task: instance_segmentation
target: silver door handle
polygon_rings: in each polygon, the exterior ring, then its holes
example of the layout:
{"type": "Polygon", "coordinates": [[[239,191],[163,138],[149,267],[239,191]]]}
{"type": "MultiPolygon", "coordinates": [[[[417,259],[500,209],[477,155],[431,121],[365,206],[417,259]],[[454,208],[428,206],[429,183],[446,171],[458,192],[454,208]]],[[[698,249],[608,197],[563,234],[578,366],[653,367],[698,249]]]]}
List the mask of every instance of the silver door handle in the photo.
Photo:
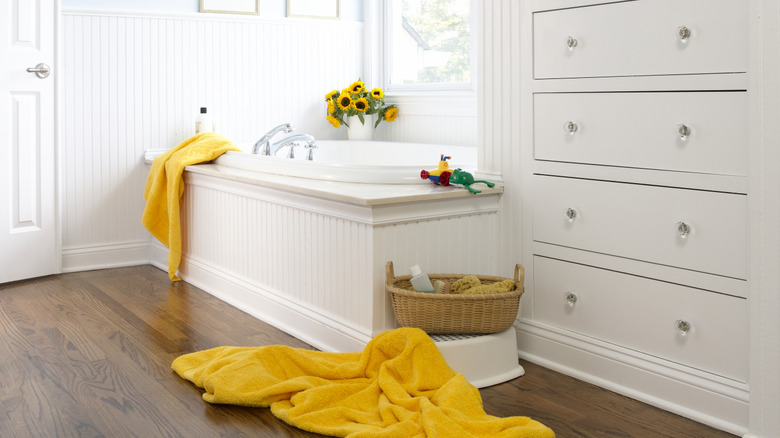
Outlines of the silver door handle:
{"type": "Polygon", "coordinates": [[[36,67],[27,68],[26,71],[29,72],[34,73],[40,78],[44,78],[48,77],[50,73],[50,69],[48,65],[44,63],[40,63],[35,66],[36,67]]]}

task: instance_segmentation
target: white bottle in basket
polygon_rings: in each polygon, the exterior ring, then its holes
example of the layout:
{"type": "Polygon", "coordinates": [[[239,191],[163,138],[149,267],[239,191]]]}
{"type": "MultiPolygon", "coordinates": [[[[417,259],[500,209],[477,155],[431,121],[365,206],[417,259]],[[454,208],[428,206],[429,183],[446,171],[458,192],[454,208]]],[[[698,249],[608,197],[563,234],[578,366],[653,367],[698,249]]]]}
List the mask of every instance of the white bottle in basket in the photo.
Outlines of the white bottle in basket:
{"type": "Polygon", "coordinates": [[[411,283],[415,291],[419,292],[430,293],[434,293],[434,288],[429,278],[426,274],[422,273],[419,265],[415,265],[410,268],[411,274],[412,274],[411,283]]]}

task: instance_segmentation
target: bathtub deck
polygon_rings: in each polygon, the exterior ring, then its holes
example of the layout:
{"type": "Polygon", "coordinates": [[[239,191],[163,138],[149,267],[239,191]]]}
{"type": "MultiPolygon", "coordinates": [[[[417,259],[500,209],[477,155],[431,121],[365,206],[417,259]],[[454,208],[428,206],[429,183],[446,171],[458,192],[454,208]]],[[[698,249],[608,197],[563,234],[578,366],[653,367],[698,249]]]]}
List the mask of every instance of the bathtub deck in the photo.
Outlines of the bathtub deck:
{"type": "Polygon", "coordinates": [[[473,187],[482,192],[476,195],[470,193],[464,188],[437,185],[432,183],[410,184],[368,184],[328,181],[263,173],[211,164],[200,164],[186,167],[186,172],[216,177],[228,180],[322,198],[360,206],[379,206],[415,202],[422,202],[447,199],[466,198],[477,196],[498,195],[504,191],[501,185],[490,188],[483,184],[477,184],[473,187]]]}

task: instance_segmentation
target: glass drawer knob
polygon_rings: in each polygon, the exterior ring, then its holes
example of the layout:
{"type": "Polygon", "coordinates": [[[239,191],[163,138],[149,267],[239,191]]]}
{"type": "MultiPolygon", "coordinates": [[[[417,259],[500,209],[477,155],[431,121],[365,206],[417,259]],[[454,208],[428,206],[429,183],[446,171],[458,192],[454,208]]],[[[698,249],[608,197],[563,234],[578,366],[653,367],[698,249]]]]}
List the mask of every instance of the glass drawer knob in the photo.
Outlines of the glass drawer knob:
{"type": "Polygon", "coordinates": [[[685,42],[691,36],[691,32],[690,29],[685,26],[679,26],[677,30],[677,35],[682,42],[685,42]]]}
{"type": "Polygon", "coordinates": [[[566,44],[569,49],[572,50],[576,47],[578,43],[576,39],[571,36],[568,36],[566,40],[566,44]]]}
{"type": "Polygon", "coordinates": [[[690,233],[692,229],[690,225],[685,222],[681,221],[676,224],[677,233],[678,232],[681,238],[682,236],[683,238],[687,237],[690,233]]]}
{"type": "Polygon", "coordinates": [[[683,320],[678,320],[675,322],[675,326],[679,333],[679,334],[684,336],[688,334],[692,327],[691,323],[687,321],[683,320]]]}
{"type": "Polygon", "coordinates": [[[677,131],[679,135],[682,140],[686,140],[688,136],[690,136],[692,131],[690,127],[684,124],[679,124],[678,127],[677,131]]]}
{"type": "Polygon", "coordinates": [[[571,208],[567,208],[565,212],[566,217],[570,220],[570,221],[575,219],[577,215],[577,211],[575,209],[571,208]]]}
{"type": "Polygon", "coordinates": [[[565,296],[566,302],[568,306],[573,307],[576,303],[578,299],[577,295],[573,292],[569,292],[565,294],[565,296]]]}
{"type": "Polygon", "coordinates": [[[564,129],[567,134],[572,135],[578,130],[578,126],[575,122],[571,121],[567,121],[564,125],[564,129]]]}

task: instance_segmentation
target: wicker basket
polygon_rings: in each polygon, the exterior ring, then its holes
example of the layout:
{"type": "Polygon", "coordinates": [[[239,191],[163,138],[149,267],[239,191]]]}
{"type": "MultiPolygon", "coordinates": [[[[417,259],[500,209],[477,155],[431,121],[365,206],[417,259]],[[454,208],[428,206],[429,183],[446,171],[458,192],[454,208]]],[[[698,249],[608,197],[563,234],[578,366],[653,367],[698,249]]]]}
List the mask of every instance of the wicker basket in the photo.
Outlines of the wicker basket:
{"type": "MultiPolygon", "coordinates": [[[[516,264],[514,277],[515,285],[511,292],[504,293],[475,295],[465,294],[439,294],[414,292],[411,286],[410,275],[395,277],[392,262],[386,262],[386,290],[390,293],[395,316],[400,326],[420,328],[430,334],[485,334],[502,332],[511,327],[517,316],[520,298],[524,291],[524,269],[521,264],[516,264]]],[[[431,281],[440,280],[452,282],[464,276],[455,274],[429,274],[431,281]]],[[[490,284],[508,279],[509,278],[477,275],[482,284],[490,284]]]]}

